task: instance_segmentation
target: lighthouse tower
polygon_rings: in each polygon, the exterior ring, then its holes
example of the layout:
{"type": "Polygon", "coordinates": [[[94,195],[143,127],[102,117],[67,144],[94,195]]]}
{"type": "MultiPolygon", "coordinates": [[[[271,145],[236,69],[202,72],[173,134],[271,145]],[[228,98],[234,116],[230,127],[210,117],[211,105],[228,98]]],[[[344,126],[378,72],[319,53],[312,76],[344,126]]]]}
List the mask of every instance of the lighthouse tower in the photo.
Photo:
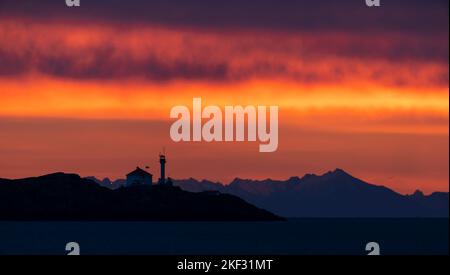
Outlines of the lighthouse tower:
{"type": "Polygon", "coordinates": [[[165,167],[166,159],[164,154],[160,154],[159,156],[160,168],[160,172],[161,174],[159,179],[158,184],[164,184],[166,183],[165,174],[165,167]]]}

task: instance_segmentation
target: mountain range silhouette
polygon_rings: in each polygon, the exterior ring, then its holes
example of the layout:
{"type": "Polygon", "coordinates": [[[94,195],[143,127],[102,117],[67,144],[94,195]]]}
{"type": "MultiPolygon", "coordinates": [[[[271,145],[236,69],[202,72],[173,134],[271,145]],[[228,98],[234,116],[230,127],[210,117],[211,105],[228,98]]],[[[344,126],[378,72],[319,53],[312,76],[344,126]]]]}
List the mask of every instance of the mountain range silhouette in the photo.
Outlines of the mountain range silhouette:
{"type": "Polygon", "coordinates": [[[307,174],[301,178],[297,177],[292,177],[285,181],[280,181],[268,179],[259,181],[235,178],[228,186],[208,181],[198,181],[194,179],[180,180],[175,180],[174,185],[180,186],[183,190],[194,191],[214,190],[235,195],[257,206],[284,217],[449,217],[449,197],[448,192],[435,192],[427,196],[418,191],[411,195],[402,195],[386,187],[370,184],[354,177],[340,168],[321,175],[307,174]]]}
{"type": "MultiPolygon", "coordinates": [[[[284,217],[449,217],[449,197],[448,192],[435,192],[429,195],[424,195],[419,189],[413,195],[402,195],[386,187],[368,183],[352,176],[340,168],[321,175],[307,174],[302,177],[292,177],[284,181],[268,179],[264,180],[256,180],[235,178],[232,182],[226,185],[216,182],[205,180],[200,181],[195,179],[174,180],[174,185],[191,192],[214,191],[235,195],[258,207],[265,209],[271,212],[284,217]]],[[[111,188],[118,188],[125,180],[117,180],[112,182],[107,179],[101,181],[95,178],[91,178],[99,184],[111,188]]]]}

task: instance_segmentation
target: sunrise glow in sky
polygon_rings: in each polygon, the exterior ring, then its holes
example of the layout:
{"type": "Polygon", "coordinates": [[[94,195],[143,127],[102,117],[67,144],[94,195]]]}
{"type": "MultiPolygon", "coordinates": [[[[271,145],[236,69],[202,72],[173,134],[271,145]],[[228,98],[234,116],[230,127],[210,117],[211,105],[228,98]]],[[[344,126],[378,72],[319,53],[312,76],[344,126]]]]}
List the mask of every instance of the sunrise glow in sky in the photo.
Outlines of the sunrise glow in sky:
{"type": "Polygon", "coordinates": [[[339,167],[368,182],[387,186],[405,194],[418,189],[425,191],[448,191],[449,165],[449,29],[448,1],[387,1],[381,9],[368,9],[362,1],[257,1],[226,1],[212,5],[209,1],[125,1],[85,1],[79,9],[66,8],[63,1],[6,1],[0,3],[0,177],[11,178],[34,176],[57,171],[74,172],[84,176],[122,178],[137,165],[149,165],[152,173],[158,175],[157,155],[165,146],[169,176],[176,178],[190,177],[228,182],[236,177],[260,179],[284,179],[309,173],[322,173],[339,167]],[[258,143],[174,143],[169,137],[170,109],[177,104],[191,106],[193,97],[201,97],[204,105],[279,105],[279,144],[277,152],[265,154],[257,152],[258,143]]]}

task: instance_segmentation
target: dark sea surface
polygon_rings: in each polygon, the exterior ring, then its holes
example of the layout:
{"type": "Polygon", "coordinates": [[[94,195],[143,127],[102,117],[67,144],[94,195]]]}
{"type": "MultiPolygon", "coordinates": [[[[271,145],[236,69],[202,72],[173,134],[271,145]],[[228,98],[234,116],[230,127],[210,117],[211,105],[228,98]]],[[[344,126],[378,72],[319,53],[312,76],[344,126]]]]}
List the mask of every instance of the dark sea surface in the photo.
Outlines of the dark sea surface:
{"type": "Polygon", "coordinates": [[[284,222],[4,222],[0,221],[0,254],[66,254],[65,247],[67,242],[77,242],[80,246],[81,254],[117,254],[192,255],[197,254],[206,255],[249,255],[253,254],[266,255],[345,254],[367,254],[365,247],[368,242],[378,242],[381,254],[449,254],[449,218],[399,219],[302,219],[290,219],[284,222]]]}

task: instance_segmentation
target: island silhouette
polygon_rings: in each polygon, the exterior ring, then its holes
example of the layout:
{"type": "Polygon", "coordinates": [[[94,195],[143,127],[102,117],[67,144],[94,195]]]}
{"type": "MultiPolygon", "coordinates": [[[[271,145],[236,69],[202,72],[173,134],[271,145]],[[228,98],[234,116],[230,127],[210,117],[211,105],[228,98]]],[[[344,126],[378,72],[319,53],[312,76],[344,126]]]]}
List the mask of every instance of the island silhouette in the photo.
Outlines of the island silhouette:
{"type": "Polygon", "coordinates": [[[164,154],[159,154],[160,176],[156,184],[153,184],[153,175],[139,167],[127,174],[127,179],[124,185],[114,190],[97,184],[91,179],[82,178],[76,174],[55,173],[43,176],[13,180],[5,179],[0,179],[0,220],[55,221],[179,221],[270,221],[281,220],[284,219],[267,211],[256,207],[236,196],[213,191],[195,192],[184,191],[179,187],[173,186],[172,179],[166,178],[165,173],[166,158],[164,154]]]}
{"type": "Polygon", "coordinates": [[[150,185],[135,184],[114,190],[103,187],[91,180],[82,178],[75,174],[55,173],[38,177],[13,180],[0,179],[0,220],[18,221],[269,221],[282,220],[282,218],[262,209],[256,207],[233,195],[209,191],[196,193],[185,191],[178,187],[164,184],[150,185]]]}

